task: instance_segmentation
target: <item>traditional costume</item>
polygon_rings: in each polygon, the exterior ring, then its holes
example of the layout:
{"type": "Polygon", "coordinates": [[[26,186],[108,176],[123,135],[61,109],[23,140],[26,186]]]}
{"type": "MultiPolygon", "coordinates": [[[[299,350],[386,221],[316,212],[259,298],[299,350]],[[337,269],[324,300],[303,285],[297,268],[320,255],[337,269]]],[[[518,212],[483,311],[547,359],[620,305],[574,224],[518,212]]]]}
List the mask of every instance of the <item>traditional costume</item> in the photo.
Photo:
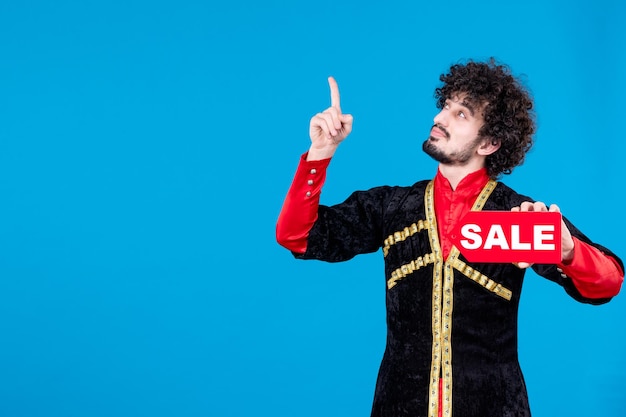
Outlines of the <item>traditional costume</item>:
{"type": "MultiPolygon", "coordinates": [[[[387,325],[387,343],[377,379],[372,411],[372,417],[430,416],[485,417],[530,416],[526,388],[518,361],[517,344],[518,308],[525,270],[509,263],[469,263],[454,246],[450,235],[460,217],[468,210],[509,210],[525,201],[533,201],[501,183],[489,179],[484,169],[469,175],[453,191],[440,172],[433,181],[421,181],[409,187],[380,187],[354,193],[343,203],[329,207],[318,204],[328,160],[307,162],[303,157],[279,218],[276,238],[300,259],[316,259],[331,262],[345,261],[359,254],[374,252],[382,248],[385,266],[387,325]]],[[[595,304],[605,303],[618,292],[623,278],[623,262],[607,248],[593,242],[563,218],[575,241],[574,261],[569,265],[532,265],[536,273],[562,286],[569,295],[581,302],[595,304]]]]}

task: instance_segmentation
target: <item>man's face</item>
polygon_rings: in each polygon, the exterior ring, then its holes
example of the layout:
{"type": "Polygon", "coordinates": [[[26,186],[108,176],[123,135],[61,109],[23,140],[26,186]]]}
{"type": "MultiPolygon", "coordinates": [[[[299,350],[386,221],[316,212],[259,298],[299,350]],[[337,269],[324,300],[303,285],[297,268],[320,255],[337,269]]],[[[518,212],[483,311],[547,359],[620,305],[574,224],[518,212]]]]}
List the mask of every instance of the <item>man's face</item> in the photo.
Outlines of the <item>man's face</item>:
{"type": "Polygon", "coordinates": [[[483,140],[479,135],[479,131],[484,122],[482,108],[478,109],[474,107],[466,101],[466,95],[461,93],[447,99],[444,106],[434,119],[434,125],[431,129],[430,136],[423,144],[423,151],[440,163],[448,165],[464,165],[477,156],[476,151],[483,140]]]}

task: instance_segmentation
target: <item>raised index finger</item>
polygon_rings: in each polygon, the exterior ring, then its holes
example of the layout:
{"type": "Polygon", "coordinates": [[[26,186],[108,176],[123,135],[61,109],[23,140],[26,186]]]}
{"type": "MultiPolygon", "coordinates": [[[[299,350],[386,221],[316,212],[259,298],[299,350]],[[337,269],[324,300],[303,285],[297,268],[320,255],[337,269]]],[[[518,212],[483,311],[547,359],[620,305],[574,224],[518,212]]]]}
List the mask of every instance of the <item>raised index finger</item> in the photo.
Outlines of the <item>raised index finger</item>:
{"type": "Polygon", "coordinates": [[[330,88],[331,98],[331,107],[334,107],[340,110],[340,96],[337,82],[336,81],[331,75],[328,79],[329,84],[330,88]]]}

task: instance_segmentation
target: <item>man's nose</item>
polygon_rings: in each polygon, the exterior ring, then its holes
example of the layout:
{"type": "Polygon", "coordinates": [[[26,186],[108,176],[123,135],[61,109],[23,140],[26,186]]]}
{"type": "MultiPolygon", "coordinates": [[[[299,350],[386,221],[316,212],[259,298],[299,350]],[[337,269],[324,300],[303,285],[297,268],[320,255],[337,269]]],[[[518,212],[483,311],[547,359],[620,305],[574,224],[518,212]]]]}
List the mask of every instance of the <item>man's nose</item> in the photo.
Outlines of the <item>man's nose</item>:
{"type": "Polygon", "coordinates": [[[447,118],[442,109],[434,118],[434,123],[438,125],[447,126],[447,118]]]}

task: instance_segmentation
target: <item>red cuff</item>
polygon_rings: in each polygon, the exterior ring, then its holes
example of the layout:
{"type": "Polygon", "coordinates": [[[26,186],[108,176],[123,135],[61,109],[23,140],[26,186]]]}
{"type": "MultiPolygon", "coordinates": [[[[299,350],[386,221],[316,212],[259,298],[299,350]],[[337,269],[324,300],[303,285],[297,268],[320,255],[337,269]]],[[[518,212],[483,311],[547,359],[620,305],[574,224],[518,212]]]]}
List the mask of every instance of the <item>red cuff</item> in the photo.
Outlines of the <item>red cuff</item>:
{"type": "Polygon", "coordinates": [[[593,299],[613,297],[619,293],[624,277],[624,273],[620,266],[614,258],[606,255],[598,249],[574,237],[574,255],[573,259],[570,263],[557,265],[562,274],[570,278],[577,289],[584,297],[593,299]]]}
{"type": "Polygon", "coordinates": [[[306,161],[306,153],[301,156],[295,176],[286,197],[277,222],[276,233],[277,242],[282,246],[294,252],[301,253],[306,252],[308,235],[317,218],[321,190],[325,180],[327,168],[330,162],[330,158],[316,161],[306,161]]]}

